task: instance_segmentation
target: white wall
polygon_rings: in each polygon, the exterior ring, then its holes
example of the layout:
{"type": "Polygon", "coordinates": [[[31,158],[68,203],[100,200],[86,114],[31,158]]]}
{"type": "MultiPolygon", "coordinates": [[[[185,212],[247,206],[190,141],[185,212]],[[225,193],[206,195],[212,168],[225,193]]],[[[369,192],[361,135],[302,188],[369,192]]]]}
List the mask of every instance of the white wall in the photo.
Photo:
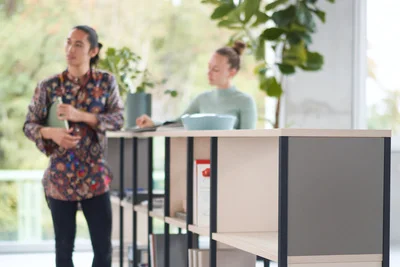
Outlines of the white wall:
{"type": "MultiPolygon", "coordinates": [[[[306,72],[298,73],[288,79],[284,99],[283,125],[300,128],[364,128],[366,114],[366,110],[363,106],[365,102],[364,96],[366,73],[366,61],[365,57],[366,37],[365,33],[366,21],[366,1],[379,1],[377,0],[337,0],[335,4],[330,4],[326,1],[319,1],[323,10],[327,12],[327,24],[318,24],[318,32],[313,37],[314,43],[311,49],[322,53],[325,58],[325,64],[322,71],[316,72],[306,72]]],[[[392,243],[400,243],[400,151],[392,152],[391,169],[391,237],[392,243]]]]}
{"type": "Polygon", "coordinates": [[[297,73],[286,81],[285,102],[285,114],[283,119],[287,125],[291,127],[320,128],[352,128],[352,118],[354,77],[359,76],[353,66],[356,57],[354,52],[355,46],[358,42],[355,33],[361,24],[357,22],[356,15],[357,10],[360,10],[359,1],[351,0],[337,0],[335,4],[332,4],[327,1],[318,1],[322,10],[326,11],[326,24],[318,23],[318,33],[313,35],[313,45],[309,48],[313,51],[317,51],[324,55],[325,63],[322,70],[317,72],[303,72],[297,73]]]}

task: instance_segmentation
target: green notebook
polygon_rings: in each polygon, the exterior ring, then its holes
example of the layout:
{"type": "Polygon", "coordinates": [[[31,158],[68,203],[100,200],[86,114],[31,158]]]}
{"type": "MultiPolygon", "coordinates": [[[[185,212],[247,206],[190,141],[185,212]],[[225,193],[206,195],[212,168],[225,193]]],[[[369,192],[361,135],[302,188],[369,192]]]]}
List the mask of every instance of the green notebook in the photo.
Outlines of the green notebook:
{"type": "Polygon", "coordinates": [[[58,103],[57,102],[53,102],[50,106],[48,110],[48,113],[46,121],[46,126],[50,127],[61,128],[66,128],[66,126],[64,120],[59,120],[57,117],[57,107],[58,103]]]}

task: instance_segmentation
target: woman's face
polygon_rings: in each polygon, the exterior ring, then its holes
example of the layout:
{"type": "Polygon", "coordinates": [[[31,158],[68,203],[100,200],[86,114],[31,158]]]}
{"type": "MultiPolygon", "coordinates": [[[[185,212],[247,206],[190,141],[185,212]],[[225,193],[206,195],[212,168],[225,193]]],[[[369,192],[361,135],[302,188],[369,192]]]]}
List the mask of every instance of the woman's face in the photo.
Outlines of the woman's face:
{"type": "Polygon", "coordinates": [[[237,73],[237,70],[231,68],[228,62],[228,58],[225,56],[221,55],[217,53],[214,53],[211,58],[209,62],[208,69],[208,78],[210,85],[215,85],[213,86],[221,87],[227,85],[232,77],[237,73]]]}
{"type": "Polygon", "coordinates": [[[66,41],[65,46],[66,59],[69,66],[77,67],[82,66],[90,66],[90,59],[96,55],[96,49],[90,49],[90,44],[88,40],[88,34],[85,32],[78,29],[73,29],[69,34],[66,41]]]}

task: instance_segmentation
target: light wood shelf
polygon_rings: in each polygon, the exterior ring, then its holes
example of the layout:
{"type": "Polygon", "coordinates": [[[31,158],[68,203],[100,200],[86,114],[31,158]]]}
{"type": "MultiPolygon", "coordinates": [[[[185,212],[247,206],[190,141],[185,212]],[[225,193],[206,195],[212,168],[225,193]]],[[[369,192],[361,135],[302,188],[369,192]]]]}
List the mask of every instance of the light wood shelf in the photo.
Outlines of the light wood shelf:
{"type": "Polygon", "coordinates": [[[152,210],[154,211],[150,211],[149,214],[150,217],[156,218],[161,220],[164,221],[164,217],[163,210],[152,210]]]}
{"type": "MultiPolygon", "coordinates": [[[[274,262],[278,262],[278,232],[260,232],[256,233],[213,233],[213,239],[221,243],[274,261],[274,262]]],[[[368,262],[382,262],[382,254],[368,254],[366,255],[344,255],[310,256],[292,256],[288,257],[288,263],[293,264],[336,263],[341,262],[345,263],[368,262]]]]}
{"type": "Polygon", "coordinates": [[[195,225],[189,225],[188,228],[188,230],[199,235],[204,236],[209,236],[210,230],[208,227],[199,227],[195,225]]]}
{"type": "Polygon", "coordinates": [[[341,129],[299,129],[283,128],[281,129],[267,129],[245,130],[224,130],[190,131],[183,130],[173,131],[161,131],[137,133],[130,131],[111,131],[106,133],[107,138],[122,138],[145,137],[154,137],[158,136],[171,137],[209,137],[213,136],[218,137],[277,137],[281,136],[302,137],[391,137],[391,130],[363,130],[341,129]]]}
{"type": "Polygon", "coordinates": [[[135,211],[141,213],[146,214],[148,213],[148,209],[147,206],[139,205],[135,205],[134,208],[135,211]]]}
{"type": "Polygon", "coordinates": [[[128,208],[132,208],[133,207],[133,203],[125,200],[122,200],[121,202],[121,206],[128,208]]]}
{"type": "MultiPolygon", "coordinates": [[[[356,263],[360,264],[375,263],[379,263],[381,267],[382,258],[382,254],[367,254],[363,255],[334,255],[312,256],[292,256],[288,257],[288,264],[297,264],[293,266],[304,264],[327,264],[340,263],[346,266],[345,264],[356,263]]],[[[370,266],[369,264],[364,266],[370,266]]]]}
{"type": "MultiPolygon", "coordinates": [[[[180,130],[137,133],[126,131],[106,133],[108,138],[150,138],[160,136],[169,137],[170,150],[169,165],[169,189],[166,195],[170,216],[186,209],[186,203],[193,203],[193,224],[187,225],[186,220],[164,216],[164,210],[157,209],[149,211],[147,206],[136,205],[132,208],[144,217],[156,218],[168,224],[211,239],[211,245],[218,241],[217,248],[230,247],[277,262],[281,251],[286,258],[279,264],[285,267],[343,267],[352,266],[375,267],[387,259],[380,254],[364,254],[382,252],[382,242],[388,242],[390,235],[385,232],[385,214],[382,208],[388,200],[384,197],[388,190],[387,181],[388,174],[387,158],[390,153],[390,141],[391,131],[387,130],[268,129],[256,130],[212,131],[190,131],[180,130]],[[192,163],[186,161],[193,156],[193,160],[215,158],[217,185],[216,191],[211,191],[217,199],[210,220],[216,223],[216,232],[210,236],[210,227],[200,227],[196,221],[195,188],[191,202],[187,195],[188,169],[192,163]],[[187,148],[189,137],[193,137],[193,150],[187,148]],[[278,244],[279,234],[287,237],[278,244]],[[358,202],[366,203],[365,208],[360,208],[358,202]],[[334,184],[335,192],[330,189],[334,184]],[[340,193],[341,199],[336,198],[340,193]]],[[[119,206],[131,208],[132,204],[126,201],[120,201],[118,197],[111,197],[111,202],[119,206]]]]}
{"type": "Polygon", "coordinates": [[[166,217],[165,220],[165,222],[171,225],[182,228],[186,228],[186,221],[184,221],[184,220],[173,217],[166,217]]]}
{"type": "Polygon", "coordinates": [[[271,260],[277,262],[278,260],[278,232],[260,232],[256,233],[213,233],[213,239],[217,241],[230,246],[271,260]]]}
{"type": "Polygon", "coordinates": [[[110,200],[112,204],[120,205],[120,201],[119,197],[115,196],[110,196],[110,200]]]}

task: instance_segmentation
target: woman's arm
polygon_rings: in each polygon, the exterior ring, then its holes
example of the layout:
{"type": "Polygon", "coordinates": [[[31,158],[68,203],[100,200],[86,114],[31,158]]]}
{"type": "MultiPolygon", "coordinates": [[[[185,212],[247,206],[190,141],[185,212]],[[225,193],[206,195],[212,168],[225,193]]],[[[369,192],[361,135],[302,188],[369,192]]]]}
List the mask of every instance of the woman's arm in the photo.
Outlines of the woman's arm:
{"type": "Polygon", "coordinates": [[[243,101],[240,106],[240,122],[239,129],[254,129],[256,128],[257,116],[257,111],[256,104],[254,100],[251,96],[249,96],[245,98],[244,97],[243,101]]]}
{"type": "Polygon", "coordinates": [[[182,114],[182,115],[187,114],[191,114],[200,113],[200,103],[199,105],[200,100],[199,99],[201,95],[198,95],[189,105],[182,114]]]}

